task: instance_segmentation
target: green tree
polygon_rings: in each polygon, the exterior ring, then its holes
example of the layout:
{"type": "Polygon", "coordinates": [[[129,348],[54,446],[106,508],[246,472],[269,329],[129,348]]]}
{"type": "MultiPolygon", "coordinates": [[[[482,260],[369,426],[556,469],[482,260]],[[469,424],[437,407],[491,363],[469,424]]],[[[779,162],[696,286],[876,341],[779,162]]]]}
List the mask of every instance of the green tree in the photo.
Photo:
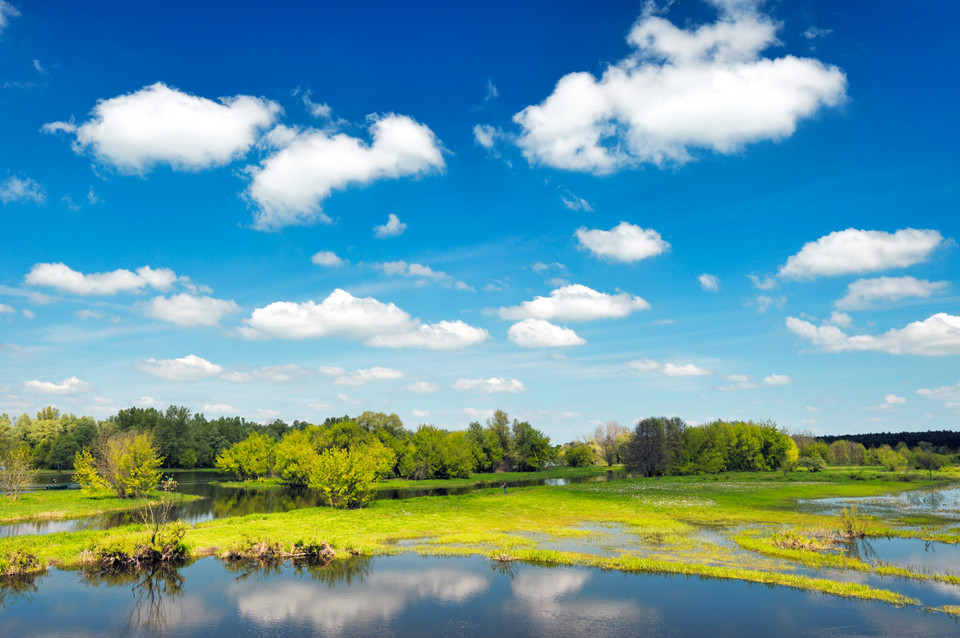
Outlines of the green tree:
{"type": "Polygon", "coordinates": [[[563,453],[563,461],[565,465],[572,467],[586,467],[596,464],[598,457],[597,450],[592,444],[580,443],[566,447],[563,453]]]}
{"type": "Polygon", "coordinates": [[[519,422],[515,420],[512,427],[512,432],[516,453],[516,470],[523,472],[541,470],[552,458],[552,450],[549,437],[526,422],[519,422]]]}
{"type": "Polygon", "coordinates": [[[95,443],[92,451],[83,450],[76,455],[74,463],[74,481],[81,484],[86,491],[97,491],[104,488],[111,490],[118,498],[143,497],[152,489],[156,487],[161,475],[160,468],[162,461],[151,433],[142,433],[135,430],[128,430],[115,433],[95,443]]]}
{"type": "Polygon", "coordinates": [[[322,495],[332,508],[358,508],[368,501],[371,495],[369,486],[384,472],[389,472],[393,462],[390,451],[378,442],[370,447],[356,447],[352,449],[331,448],[319,453],[308,481],[308,487],[322,495]]]}
{"type": "Polygon", "coordinates": [[[248,478],[260,479],[271,474],[274,463],[274,442],[268,435],[254,432],[245,439],[235,444],[218,455],[215,461],[215,466],[222,471],[232,474],[241,479],[248,478]]]}
{"type": "Polygon", "coordinates": [[[36,472],[32,466],[32,458],[29,447],[25,445],[0,450],[0,484],[11,500],[16,500],[20,494],[29,488],[36,479],[36,472]]]}
{"type": "Polygon", "coordinates": [[[312,444],[310,434],[304,430],[293,430],[288,433],[276,444],[274,452],[274,473],[286,482],[298,485],[306,485],[316,462],[318,454],[312,444]]]}

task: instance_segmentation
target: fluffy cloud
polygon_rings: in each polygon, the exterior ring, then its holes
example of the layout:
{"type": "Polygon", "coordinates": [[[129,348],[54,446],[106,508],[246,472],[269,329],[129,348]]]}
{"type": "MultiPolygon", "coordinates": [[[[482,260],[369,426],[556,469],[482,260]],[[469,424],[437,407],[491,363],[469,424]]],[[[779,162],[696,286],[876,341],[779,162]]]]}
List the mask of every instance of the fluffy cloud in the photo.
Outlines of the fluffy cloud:
{"type": "Polygon", "coordinates": [[[227,163],[246,153],[256,141],[261,131],[273,123],[280,108],[275,102],[249,96],[222,98],[218,102],[184,93],[159,82],[133,93],[99,101],[93,110],[91,119],[78,127],[62,122],[49,123],[43,127],[47,132],[64,131],[76,134],[75,151],[92,153],[97,159],[124,172],[145,173],[158,164],[168,164],[176,169],[197,170],[227,163]]]}
{"type": "Polygon", "coordinates": [[[472,287],[461,281],[456,281],[449,275],[441,271],[436,271],[428,266],[417,263],[408,263],[402,260],[380,263],[375,266],[387,275],[408,277],[421,279],[420,283],[424,283],[428,280],[442,282],[449,286],[453,286],[461,290],[472,290],[472,287]]]}
{"type": "Polygon", "coordinates": [[[0,303],[0,314],[7,313],[12,313],[16,312],[15,308],[11,307],[11,306],[0,303]]]}
{"type": "Polygon", "coordinates": [[[649,359],[635,360],[627,363],[628,367],[641,372],[655,372],[667,376],[675,377],[696,376],[707,376],[712,374],[710,371],[692,364],[679,364],[666,362],[659,362],[649,359]]]}
{"type": "Polygon", "coordinates": [[[392,303],[384,303],[372,298],[358,298],[338,288],[319,304],[312,301],[301,302],[275,302],[265,307],[256,309],[239,330],[242,335],[248,338],[274,337],[292,339],[339,337],[364,341],[367,345],[385,347],[421,347],[436,350],[449,350],[462,348],[485,340],[490,337],[485,330],[475,328],[461,321],[444,321],[434,324],[422,324],[392,303]]]}
{"type": "Polygon", "coordinates": [[[90,390],[90,385],[74,376],[65,379],[61,384],[56,384],[52,382],[35,380],[31,380],[23,383],[27,390],[43,394],[58,395],[72,395],[90,390]]]}
{"type": "Polygon", "coordinates": [[[240,308],[235,302],[213,298],[208,296],[198,296],[182,293],[168,298],[160,296],[154,298],[144,306],[144,311],[148,316],[170,322],[182,327],[213,326],[217,325],[223,316],[234,313],[239,312],[240,308]]]}
{"type": "Polygon", "coordinates": [[[396,214],[390,213],[388,216],[388,221],[382,225],[378,225],[373,227],[375,237],[380,239],[401,236],[408,226],[405,223],[401,222],[396,214]]]}
{"type": "Polygon", "coordinates": [[[336,267],[343,265],[344,261],[334,253],[331,251],[319,251],[312,256],[311,260],[313,264],[321,266],[336,267]]]}
{"type": "Polygon", "coordinates": [[[294,364],[276,366],[268,366],[248,371],[234,371],[222,374],[221,378],[228,381],[239,383],[253,381],[267,381],[280,383],[284,383],[308,376],[313,373],[310,369],[294,364]]]}
{"type": "Polygon", "coordinates": [[[772,374],[764,378],[763,382],[765,386],[773,386],[788,385],[793,383],[792,378],[786,375],[778,374],[772,374]]]}
{"type": "Polygon", "coordinates": [[[0,183],[0,202],[7,204],[13,202],[32,202],[38,204],[43,204],[46,200],[46,195],[44,189],[37,182],[30,178],[20,178],[15,176],[11,176],[0,183]]]}
{"type": "Polygon", "coordinates": [[[938,313],[925,320],[911,323],[901,329],[892,329],[881,335],[858,335],[850,336],[834,325],[816,326],[809,322],[792,317],[786,319],[786,327],[796,335],[810,341],[821,350],[828,352],[861,351],[878,351],[899,355],[903,354],[929,356],[960,355],[960,316],[955,316],[944,313],[938,313]]]}
{"type": "Polygon", "coordinates": [[[894,302],[904,298],[928,298],[949,286],[947,281],[933,282],[926,280],[921,280],[908,276],[902,277],[884,277],[869,279],[861,279],[851,283],[845,296],[834,303],[836,307],[843,310],[862,310],[871,308],[878,302],[894,302]]]}
{"type": "Polygon", "coordinates": [[[341,375],[334,379],[333,384],[338,385],[359,386],[371,381],[397,379],[405,377],[402,371],[384,367],[377,366],[369,369],[360,369],[341,375]]]}
{"type": "Polygon", "coordinates": [[[703,290],[711,292],[719,292],[719,279],[714,275],[703,273],[698,278],[699,285],[703,290]]]}
{"type": "Polygon", "coordinates": [[[849,228],[842,231],[836,231],[804,245],[800,252],[788,258],[786,263],[779,271],[779,277],[798,279],[808,279],[818,276],[830,276],[870,272],[909,266],[926,260],[928,256],[943,240],[942,235],[934,230],[901,229],[892,234],[882,231],[869,231],[849,228]]]}
{"type": "Polygon", "coordinates": [[[219,375],[223,370],[222,366],[210,362],[198,356],[192,354],[181,358],[160,360],[153,358],[136,362],[137,369],[151,375],[162,379],[174,381],[190,381],[219,375]]]}
{"type": "Polygon", "coordinates": [[[716,3],[720,13],[718,21],[692,30],[681,29],[647,9],[626,38],[634,50],[626,59],[608,67],[599,80],[587,72],[570,73],[559,80],[552,94],[540,104],[529,106],[513,117],[522,130],[517,142],[528,161],[568,170],[604,173],[644,163],[661,164],[689,162],[693,149],[707,149],[730,154],[750,142],[779,139],[792,135],[799,120],[813,115],[820,107],[838,104],[845,96],[846,78],[839,69],[816,60],[789,55],[775,59],[760,57],[763,51],[776,43],[777,22],[758,13],[753,2],[716,3]]]}
{"type": "Polygon", "coordinates": [[[423,394],[427,394],[437,392],[439,388],[433,383],[424,381],[420,381],[407,386],[406,389],[412,392],[423,394]]]}
{"type": "Polygon", "coordinates": [[[493,378],[485,379],[472,379],[460,378],[452,386],[454,390],[469,391],[476,391],[486,393],[517,393],[525,391],[526,389],[523,383],[516,379],[493,378]]]}
{"type": "Polygon", "coordinates": [[[56,288],[64,292],[82,295],[112,295],[121,292],[138,292],[142,289],[148,287],[163,291],[168,289],[179,279],[172,270],[164,268],[155,269],[148,266],[140,267],[135,273],[125,269],[119,269],[111,272],[97,273],[86,275],[70,268],[62,263],[37,263],[25,277],[25,284],[56,288]]]}
{"type": "Polygon", "coordinates": [[[0,35],[9,24],[9,18],[20,16],[20,12],[12,5],[4,0],[0,0],[0,35]]]}
{"type": "Polygon", "coordinates": [[[345,134],[318,130],[292,131],[269,138],[280,147],[263,160],[260,165],[249,169],[252,180],[246,193],[259,210],[255,215],[254,226],[261,230],[277,229],[287,225],[306,224],[328,219],[322,214],[321,204],[334,189],[343,189],[353,185],[365,185],[378,180],[422,175],[445,168],[441,147],[431,129],[405,116],[390,114],[369,118],[372,144],[345,134]]]}
{"type": "Polygon", "coordinates": [[[626,293],[611,295],[599,292],[581,284],[573,284],[553,290],[548,298],[540,296],[530,301],[525,301],[519,306],[500,308],[499,313],[501,318],[511,320],[520,320],[529,318],[577,321],[625,317],[634,311],[649,309],[649,303],[639,297],[633,297],[626,293]]]}
{"type": "Polygon", "coordinates": [[[586,341],[569,328],[558,326],[542,319],[532,318],[527,318],[511,326],[508,331],[508,336],[510,340],[520,347],[529,348],[554,347],[565,347],[583,345],[586,341]]]}
{"type": "Polygon", "coordinates": [[[884,404],[889,405],[897,405],[904,404],[907,402],[906,398],[895,395],[891,393],[886,395],[884,399],[884,404]]]}
{"type": "Polygon", "coordinates": [[[950,386],[941,386],[937,388],[922,388],[917,390],[916,394],[927,398],[950,402],[960,402],[960,381],[956,385],[950,386]]]}
{"type": "Polygon", "coordinates": [[[670,244],[663,240],[657,232],[651,229],[645,229],[622,221],[619,225],[608,231],[597,229],[590,230],[583,228],[578,229],[575,234],[581,245],[592,252],[597,256],[623,262],[634,262],[663,253],[670,248],[670,244]]]}

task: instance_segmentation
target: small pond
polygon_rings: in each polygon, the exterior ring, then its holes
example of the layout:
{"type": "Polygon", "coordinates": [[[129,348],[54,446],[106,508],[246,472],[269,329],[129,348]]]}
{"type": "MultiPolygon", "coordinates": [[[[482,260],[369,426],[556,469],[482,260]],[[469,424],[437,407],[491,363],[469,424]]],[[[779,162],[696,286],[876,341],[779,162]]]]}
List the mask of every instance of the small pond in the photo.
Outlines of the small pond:
{"type": "Polygon", "coordinates": [[[925,613],[919,606],[900,608],[777,587],[677,576],[639,575],[571,567],[549,568],[519,563],[499,564],[479,558],[431,558],[402,554],[311,568],[286,566],[264,570],[233,569],[212,558],[202,559],[176,572],[136,577],[95,578],[56,570],[18,589],[0,589],[0,635],[27,638],[61,636],[193,636],[234,638],[238,636],[544,636],[596,638],[631,635],[680,636],[949,636],[960,632],[958,621],[940,613],[925,613]]]}

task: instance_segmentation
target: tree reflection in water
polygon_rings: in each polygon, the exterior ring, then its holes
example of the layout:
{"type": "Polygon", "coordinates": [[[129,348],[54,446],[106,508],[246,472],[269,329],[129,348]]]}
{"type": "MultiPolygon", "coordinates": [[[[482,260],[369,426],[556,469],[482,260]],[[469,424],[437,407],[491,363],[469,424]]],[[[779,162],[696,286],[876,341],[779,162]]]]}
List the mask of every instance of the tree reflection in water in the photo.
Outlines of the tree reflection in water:
{"type": "Polygon", "coordinates": [[[5,608],[8,602],[12,604],[20,601],[31,602],[33,598],[33,594],[37,592],[39,584],[43,576],[42,572],[32,574],[17,576],[6,576],[0,577],[0,609],[5,608]]]}
{"type": "Polygon", "coordinates": [[[170,605],[181,601],[184,591],[185,578],[179,571],[181,565],[175,566],[161,563],[142,570],[83,570],[82,582],[90,587],[131,585],[131,589],[134,599],[134,606],[130,613],[124,633],[129,635],[135,629],[145,628],[160,633],[166,628],[170,605]]]}
{"type": "Polygon", "coordinates": [[[227,571],[236,574],[235,579],[239,581],[250,579],[264,582],[268,576],[284,573],[286,566],[292,566],[294,573],[298,575],[308,575],[315,581],[324,583],[331,587],[338,584],[349,585],[362,582],[372,573],[373,563],[370,557],[355,556],[347,559],[336,560],[327,558],[320,558],[285,560],[266,560],[258,559],[236,560],[225,560],[221,561],[227,571]]]}

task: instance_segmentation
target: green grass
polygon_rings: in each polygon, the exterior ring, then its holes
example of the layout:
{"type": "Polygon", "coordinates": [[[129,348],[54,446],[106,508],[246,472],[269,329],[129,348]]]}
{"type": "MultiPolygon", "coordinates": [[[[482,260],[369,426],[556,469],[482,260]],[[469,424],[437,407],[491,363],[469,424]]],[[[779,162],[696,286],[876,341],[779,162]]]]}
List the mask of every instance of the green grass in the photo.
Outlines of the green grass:
{"type": "MultiPolygon", "coordinates": [[[[4,523],[31,520],[56,520],[74,518],[112,512],[130,511],[137,508],[138,501],[134,499],[121,499],[111,496],[89,496],[78,490],[27,491],[14,500],[0,494],[0,523],[4,523]]],[[[179,502],[187,502],[200,497],[176,493],[172,496],[179,502]]]]}
{"type": "MultiPolygon", "coordinates": [[[[778,473],[644,479],[550,487],[512,488],[506,496],[498,487],[480,489],[468,495],[379,501],[361,510],[306,509],[219,519],[195,525],[184,537],[193,556],[216,554],[223,549],[258,540],[287,545],[330,543],[340,556],[386,554],[408,551],[438,555],[480,555],[503,561],[519,560],[592,566],[608,569],[684,574],[743,580],[903,604],[917,602],[894,592],[823,578],[813,578],[792,573],[798,566],[834,569],[955,582],[954,577],[924,576],[895,567],[877,568],[834,554],[776,547],[770,536],[777,530],[841,529],[841,516],[818,514],[798,508],[797,499],[870,496],[944,483],[919,477],[907,483],[891,473],[851,478],[849,471],[778,473]],[[703,529],[738,531],[734,548],[697,538],[703,529]],[[602,545],[602,554],[566,551],[573,543],[602,545]],[[597,533],[598,526],[611,530],[612,534],[597,533]]],[[[40,563],[79,566],[89,556],[88,549],[110,543],[133,542],[144,534],[141,527],[129,526],[112,530],[0,539],[0,558],[18,552],[37,556],[40,563]]],[[[957,539],[956,530],[936,532],[899,530],[903,535],[957,539]]],[[[868,534],[893,530],[894,522],[871,518],[868,534]]]]}

